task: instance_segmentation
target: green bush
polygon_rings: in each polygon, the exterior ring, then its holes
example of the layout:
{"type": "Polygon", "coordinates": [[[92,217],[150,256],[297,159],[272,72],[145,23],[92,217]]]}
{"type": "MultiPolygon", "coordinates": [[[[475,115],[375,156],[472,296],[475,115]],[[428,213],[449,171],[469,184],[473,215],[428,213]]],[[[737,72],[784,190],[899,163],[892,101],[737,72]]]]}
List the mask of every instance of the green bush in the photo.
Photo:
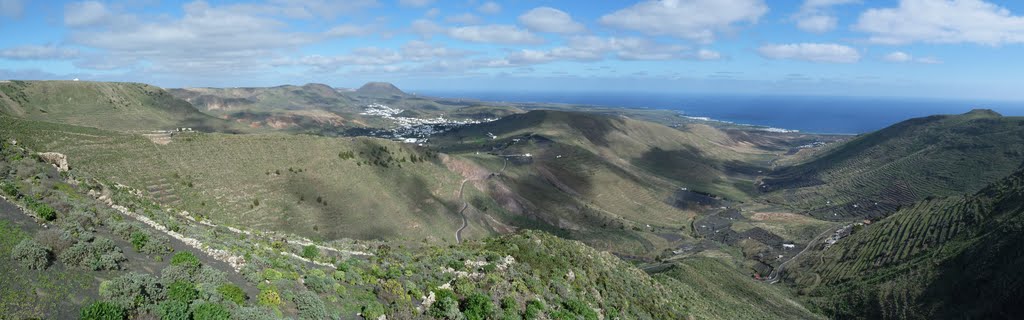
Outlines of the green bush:
{"type": "Polygon", "coordinates": [[[159,304],[159,310],[162,320],[190,320],[189,304],[188,303],[176,300],[168,300],[159,304]]]}
{"type": "Polygon", "coordinates": [[[193,320],[229,320],[231,316],[229,312],[225,307],[218,304],[210,303],[202,303],[197,306],[193,312],[193,320]]]}
{"type": "Polygon", "coordinates": [[[233,284],[229,284],[220,285],[217,290],[226,300],[234,302],[238,305],[242,305],[245,301],[247,297],[244,291],[239,287],[233,284]]]}
{"type": "Polygon", "coordinates": [[[448,290],[437,290],[435,294],[436,301],[431,306],[427,313],[431,317],[442,319],[464,319],[465,317],[459,309],[458,301],[452,291],[448,290]]]}
{"type": "Polygon", "coordinates": [[[571,312],[575,315],[587,320],[594,320],[598,319],[598,314],[591,308],[585,303],[579,300],[572,299],[564,302],[563,305],[567,310],[571,312]]]}
{"type": "Polygon", "coordinates": [[[334,283],[333,279],[324,276],[313,274],[309,274],[304,277],[304,282],[307,288],[314,291],[318,293],[326,293],[332,290],[334,283]]]}
{"type": "Polygon", "coordinates": [[[385,309],[383,305],[377,301],[373,300],[368,302],[361,308],[361,312],[362,316],[366,319],[378,319],[380,316],[385,315],[385,309]]]}
{"type": "Polygon", "coordinates": [[[24,239],[12,249],[11,254],[12,258],[20,263],[25,267],[30,269],[41,270],[46,268],[50,262],[50,249],[31,239],[24,239]]]}
{"type": "Polygon", "coordinates": [[[526,310],[525,308],[524,318],[528,320],[537,319],[541,316],[545,307],[542,301],[536,300],[529,300],[526,304],[526,310]]]}
{"type": "Polygon", "coordinates": [[[134,249],[138,252],[142,252],[142,250],[146,245],[149,240],[149,235],[146,233],[141,231],[137,231],[130,234],[130,240],[134,249]]]}
{"type": "Polygon", "coordinates": [[[299,319],[311,319],[313,320],[327,319],[327,311],[323,302],[315,292],[308,291],[297,292],[293,300],[299,312],[299,319]]]}
{"type": "Polygon", "coordinates": [[[126,318],[126,313],[122,308],[115,304],[108,302],[96,302],[82,309],[80,313],[80,319],[85,320],[122,320],[126,318]]]}
{"type": "Polygon", "coordinates": [[[108,282],[101,285],[100,292],[101,296],[106,300],[115,304],[127,311],[132,311],[164,299],[164,292],[157,279],[147,274],[132,272],[113,279],[108,282]]]}
{"type": "Polygon", "coordinates": [[[463,313],[468,320],[477,320],[490,319],[494,310],[494,306],[491,298],[487,295],[479,293],[475,293],[467,297],[463,304],[463,313]]]}
{"type": "Polygon", "coordinates": [[[177,281],[170,284],[167,288],[168,299],[188,303],[199,298],[199,293],[194,283],[181,281],[177,281]]]}
{"type": "Polygon", "coordinates": [[[116,270],[120,268],[120,263],[126,261],[126,259],[121,249],[116,246],[112,240],[100,237],[95,237],[91,242],[87,241],[80,241],[62,252],[59,257],[62,262],[70,267],[87,269],[96,271],[103,270],[116,270]]]}
{"type": "Polygon", "coordinates": [[[275,290],[271,288],[262,289],[258,297],[258,301],[260,305],[274,307],[278,307],[281,303],[281,298],[279,293],[275,290]]]}
{"type": "Polygon", "coordinates": [[[13,197],[17,197],[19,193],[17,186],[11,183],[5,183],[0,183],[0,189],[8,196],[13,197]]]}
{"type": "Polygon", "coordinates": [[[55,209],[49,205],[45,203],[35,203],[34,208],[33,208],[36,213],[38,217],[46,221],[54,221],[57,217],[55,209]]]}
{"type": "Polygon", "coordinates": [[[307,259],[312,260],[316,259],[319,255],[320,253],[318,248],[314,245],[309,245],[304,247],[301,256],[307,259]]]}
{"type": "Polygon", "coordinates": [[[188,269],[197,270],[201,264],[199,260],[192,252],[188,251],[182,251],[177,253],[173,256],[171,261],[171,265],[184,267],[188,269]]]}

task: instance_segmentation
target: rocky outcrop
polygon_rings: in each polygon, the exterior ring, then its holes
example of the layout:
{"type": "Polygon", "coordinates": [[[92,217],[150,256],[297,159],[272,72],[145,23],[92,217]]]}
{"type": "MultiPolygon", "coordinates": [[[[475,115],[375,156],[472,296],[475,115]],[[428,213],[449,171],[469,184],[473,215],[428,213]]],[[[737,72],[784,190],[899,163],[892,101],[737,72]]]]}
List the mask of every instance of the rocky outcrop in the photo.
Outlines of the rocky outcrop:
{"type": "Polygon", "coordinates": [[[38,155],[43,162],[50,164],[57,168],[59,172],[65,172],[69,171],[69,166],[67,158],[64,154],[53,152],[47,152],[43,153],[39,153],[38,155]]]}

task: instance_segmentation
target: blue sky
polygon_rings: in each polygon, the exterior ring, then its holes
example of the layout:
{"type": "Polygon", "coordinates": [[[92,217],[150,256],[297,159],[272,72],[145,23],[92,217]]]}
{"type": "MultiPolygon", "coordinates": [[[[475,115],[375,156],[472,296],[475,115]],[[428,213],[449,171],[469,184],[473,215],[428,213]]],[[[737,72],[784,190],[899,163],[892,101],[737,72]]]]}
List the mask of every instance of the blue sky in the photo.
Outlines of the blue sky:
{"type": "Polygon", "coordinates": [[[407,90],[482,91],[602,91],[879,96],[1024,100],[1024,61],[1024,1],[938,0],[859,1],[855,0],[795,0],[533,1],[347,0],[270,0],[259,2],[209,1],[180,2],[150,0],[63,2],[52,1],[0,0],[0,79],[71,79],[145,82],[167,87],[220,86],[267,86],[316,82],[341,87],[356,87],[367,81],[390,81],[407,90]]]}

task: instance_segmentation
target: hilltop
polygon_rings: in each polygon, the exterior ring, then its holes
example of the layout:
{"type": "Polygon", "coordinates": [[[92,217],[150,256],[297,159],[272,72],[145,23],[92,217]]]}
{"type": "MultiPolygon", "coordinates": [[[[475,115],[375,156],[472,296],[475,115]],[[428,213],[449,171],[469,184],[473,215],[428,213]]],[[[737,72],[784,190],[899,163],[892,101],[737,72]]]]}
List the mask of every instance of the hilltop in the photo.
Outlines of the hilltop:
{"type": "Polygon", "coordinates": [[[929,196],[949,196],[975,192],[992,182],[1011,173],[1024,159],[1024,117],[1003,117],[992,111],[977,110],[961,115],[940,115],[908,120],[878,131],[862,135],[846,143],[833,147],[797,165],[778,168],[759,181],[759,188],[765,201],[784,206],[825,219],[854,219],[864,217],[880,217],[929,196]]]}
{"type": "Polygon", "coordinates": [[[154,86],[136,83],[93,82],[83,81],[12,81],[0,83],[0,113],[21,118],[125,131],[141,131],[164,130],[186,127],[204,131],[232,131],[239,130],[233,124],[210,116],[197,110],[190,103],[175,98],[165,90],[154,86]]]}
{"type": "Polygon", "coordinates": [[[393,84],[386,82],[369,82],[354,91],[359,94],[366,95],[391,96],[404,96],[407,94],[401,90],[393,84]]]}

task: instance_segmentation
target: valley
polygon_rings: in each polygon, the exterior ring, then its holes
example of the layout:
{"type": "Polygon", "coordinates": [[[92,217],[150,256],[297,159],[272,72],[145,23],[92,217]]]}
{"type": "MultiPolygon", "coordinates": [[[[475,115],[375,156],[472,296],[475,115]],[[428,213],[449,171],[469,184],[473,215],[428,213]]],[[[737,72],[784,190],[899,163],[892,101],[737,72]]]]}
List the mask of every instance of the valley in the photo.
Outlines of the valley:
{"type": "MultiPolygon", "coordinates": [[[[459,318],[478,311],[465,305],[473,301],[489,311],[481,318],[659,318],[901,318],[907,314],[951,316],[940,300],[953,287],[982,277],[956,268],[966,263],[989,277],[1019,265],[1017,260],[986,255],[1013,256],[1021,165],[1024,161],[1024,119],[983,110],[913,119],[876,132],[853,136],[815,134],[713,121],[660,110],[440,99],[408,94],[388,83],[370,83],[354,91],[315,84],[263,88],[192,88],[167,90],[133,83],[18,81],[0,84],[0,137],[3,141],[2,185],[12,201],[38,213],[43,204],[55,208],[56,229],[68,231],[61,246],[49,244],[47,255],[108,240],[126,257],[68,289],[79,300],[50,313],[20,292],[4,291],[0,309],[22,317],[70,315],[89,301],[107,301],[133,316],[164,314],[176,301],[154,293],[146,303],[127,302],[107,289],[115,279],[170,289],[178,253],[194,253],[199,261],[190,277],[206,298],[186,301],[221,301],[225,312],[258,318],[339,316],[343,318],[459,318]],[[67,168],[56,169],[38,154],[46,151],[66,156],[67,168]],[[245,294],[232,302],[216,288],[232,284],[245,294]],[[144,236],[166,244],[153,250],[132,243],[144,236]],[[84,229],[64,222],[84,220],[84,229]]],[[[960,301],[981,318],[1011,307],[1015,276],[1010,276],[1005,295],[987,304],[966,298],[960,301]]],[[[17,221],[18,236],[0,244],[1,254],[44,230],[5,210],[4,219],[17,221]]],[[[59,276],[77,267],[56,258],[47,268],[59,276]]],[[[0,267],[21,271],[13,261],[0,267]]],[[[52,220],[37,214],[34,219],[44,224],[52,220]]]]}

